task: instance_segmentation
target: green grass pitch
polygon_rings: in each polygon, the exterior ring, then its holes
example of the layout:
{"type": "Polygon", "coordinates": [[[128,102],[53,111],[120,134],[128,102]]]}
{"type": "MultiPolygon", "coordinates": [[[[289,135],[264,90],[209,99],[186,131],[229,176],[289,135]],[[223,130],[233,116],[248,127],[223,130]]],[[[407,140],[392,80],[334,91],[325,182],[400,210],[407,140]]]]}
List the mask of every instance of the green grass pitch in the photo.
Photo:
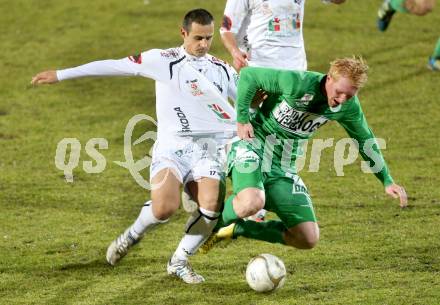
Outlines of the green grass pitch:
{"type": "MultiPolygon", "coordinates": [[[[376,135],[386,140],[385,157],[395,180],[406,187],[409,197],[409,208],[401,211],[397,202],[387,198],[375,176],[362,173],[359,161],[344,168],[345,176],[338,178],[333,166],[333,149],[324,150],[318,173],[304,171],[300,173],[311,192],[321,229],[321,241],[315,249],[307,251],[242,239],[192,259],[193,267],[206,277],[206,283],[191,287],[166,276],[166,262],[181,238],[187,215],[182,209],[168,223],[150,234],[114,269],[104,262],[107,245],[134,220],[149,193],[136,184],[128,171],[113,162],[124,160],[123,145],[124,130],[128,120],[135,114],[143,113],[154,116],[154,82],[143,78],[110,78],[74,80],[51,86],[32,88],[29,84],[31,77],[40,70],[69,67],[98,59],[119,58],[152,48],[166,48],[180,45],[179,26],[185,12],[196,7],[205,7],[215,15],[218,30],[225,1],[167,0],[88,1],[34,0],[0,1],[0,304],[95,304],[228,305],[323,304],[396,305],[405,304],[440,305],[440,156],[438,149],[440,118],[440,74],[426,70],[427,60],[439,35],[439,8],[424,18],[397,14],[386,34],[375,29],[376,11],[381,2],[349,0],[342,6],[325,6],[318,0],[307,0],[304,33],[310,70],[327,71],[329,60],[360,53],[370,64],[369,82],[359,95],[369,122],[376,135]],[[288,276],[285,286],[273,294],[258,294],[249,289],[243,276],[249,258],[261,253],[273,253],[286,263],[288,276]],[[54,161],[57,144],[62,138],[78,138],[82,147],[79,165],[74,171],[74,183],[67,183],[62,172],[55,167],[54,161]],[[90,138],[107,138],[108,149],[100,151],[107,161],[105,171],[88,175],[83,169],[83,161],[92,161],[83,149],[90,138]]],[[[345,137],[345,132],[336,124],[327,124],[314,138],[345,137]]],[[[230,60],[216,32],[211,54],[230,60]]],[[[137,137],[154,127],[143,123],[135,129],[137,137]]],[[[142,143],[134,150],[137,159],[150,147],[142,143]]]]}

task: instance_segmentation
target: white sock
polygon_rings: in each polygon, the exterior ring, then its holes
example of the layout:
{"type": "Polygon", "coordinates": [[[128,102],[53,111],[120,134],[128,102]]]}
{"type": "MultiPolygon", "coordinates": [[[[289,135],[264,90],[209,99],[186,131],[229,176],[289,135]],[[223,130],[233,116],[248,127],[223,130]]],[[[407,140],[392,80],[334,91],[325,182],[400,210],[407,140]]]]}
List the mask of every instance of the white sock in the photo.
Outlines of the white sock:
{"type": "Polygon", "coordinates": [[[193,255],[198,249],[206,240],[211,234],[214,228],[217,223],[220,212],[215,212],[207,210],[203,208],[198,208],[190,217],[187,222],[185,230],[186,234],[184,235],[177,248],[173,256],[172,260],[187,260],[189,256],[193,255]]]}
{"type": "Polygon", "coordinates": [[[156,218],[153,214],[152,209],[152,201],[150,200],[144,204],[138,217],[134,223],[130,228],[130,232],[135,239],[137,239],[143,235],[144,233],[153,228],[158,224],[167,222],[169,220],[160,220],[156,218]]]}

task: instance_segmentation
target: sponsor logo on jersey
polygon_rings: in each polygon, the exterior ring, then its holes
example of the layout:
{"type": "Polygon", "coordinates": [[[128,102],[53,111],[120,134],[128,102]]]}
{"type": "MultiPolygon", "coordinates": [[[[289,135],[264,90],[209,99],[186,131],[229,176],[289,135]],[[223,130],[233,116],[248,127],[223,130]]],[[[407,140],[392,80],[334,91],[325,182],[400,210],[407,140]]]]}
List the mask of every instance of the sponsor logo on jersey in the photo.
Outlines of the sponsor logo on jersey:
{"type": "Polygon", "coordinates": [[[136,54],[138,55],[133,55],[128,57],[130,61],[131,61],[137,64],[141,64],[142,62],[142,58],[141,54],[136,54]]]}
{"type": "Polygon", "coordinates": [[[314,97],[314,96],[315,95],[311,94],[306,93],[301,99],[297,100],[296,101],[297,105],[298,104],[308,105],[310,101],[312,101],[314,97]]]}
{"type": "Polygon", "coordinates": [[[280,18],[276,17],[269,21],[269,31],[275,32],[279,32],[281,29],[281,22],[280,18]]]}
{"type": "Polygon", "coordinates": [[[220,105],[215,104],[211,104],[207,106],[221,119],[226,120],[230,120],[231,118],[232,117],[219,106],[220,105]]]}
{"type": "Polygon", "coordinates": [[[174,109],[182,127],[181,132],[191,132],[190,125],[188,119],[187,119],[185,114],[181,109],[180,107],[175,107],[174,109]]]}
{"type": "Polygon", "coordinates": [[[178,53],[177,49],[166,49],[168,50],[164,50],[160,52],[160,55],[163,57],[167,58],[174,57],[178,57],[179,54],[178,53]]]}
{"type": "Polygon", "coordinates": [[[214,56],[211,56],[211,61],[214,63],[219,63],[224,65],[228,65],[226,62],[214,56]]]}
{"type": "Polygon", "coordinates": [[[200,89],[199,87],[198,80],[196,79],[192,80],[187,80],[186,83],[187,84],[189,85],[191,94],[194,96],[199,96],[203,95],[203,93],[200,89]]]}
{"type": "Polygon", "coordinates": [[[272,113],[273,117],[279,124],[283,129],[295,134],[303,136],[309,136],[314,133],[317,129],[325,124],[329,120],[323,116],[307,112],[300,111],[295,109],[291,106],[284,100],[273,109],[272,113]]]}
{"type": "Polygon", "coordinates": [[[299,29],[301,26],[301,22],[300,15],[298,12],[295,16],[295,17],[292,21],[292,25],[294,29],[299,29]]]}

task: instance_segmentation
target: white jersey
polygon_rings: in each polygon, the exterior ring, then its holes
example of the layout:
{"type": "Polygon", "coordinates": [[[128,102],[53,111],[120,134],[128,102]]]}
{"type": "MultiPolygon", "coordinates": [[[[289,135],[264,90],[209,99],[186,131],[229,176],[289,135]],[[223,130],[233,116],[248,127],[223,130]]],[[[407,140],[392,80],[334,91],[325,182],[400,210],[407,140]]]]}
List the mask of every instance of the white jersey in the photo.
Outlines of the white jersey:
{"type": "Polygon", "coordinates": [[[182,47],[163,50],[159,49],[153,49],[137,55],[117,60],[109,60],[97,61],[73,68],[57,71],[57,76],[59,80],[88,76],[142,76],[156,80],[156,110],[158,126],[158,139],[172,139],[168,136],[205,136],[223,139],[231,138],[236,131],[234,108],[228,103],[228,97],[235,101],[236,97],[238,76],[234,69],[224,62],[208,54],[202,57],[191,56],[182,47]]]}
{"type": "Polygon", "coordinates": [[[302,28],[303,28],[304,4],[305,0],[227,0],[222,26],[219,32],[230,32],[235,35],[238,45],[241,45],[242,32],[246,31],[247,35],[248,51],[250,55],[249,61],[250,66],[259,66],[303,70],[307,68],[302,28]]]}
{"type": "Polygon", "coordinates": [[[235,35],[236,42],[239,49],[245,52],[250,52],[250,48],[248,39],[248,35],[247,30],[250,22],[250,18],[249,15],[246,15],[241,24],[241,26],[237,33],[235,35]]]}

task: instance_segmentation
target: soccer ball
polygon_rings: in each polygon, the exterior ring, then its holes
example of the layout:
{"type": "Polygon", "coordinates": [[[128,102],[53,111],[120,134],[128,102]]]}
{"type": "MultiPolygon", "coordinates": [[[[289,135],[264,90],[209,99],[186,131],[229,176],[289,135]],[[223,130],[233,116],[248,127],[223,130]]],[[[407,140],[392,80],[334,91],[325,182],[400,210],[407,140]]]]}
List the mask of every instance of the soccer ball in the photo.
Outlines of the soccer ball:
{"type": "Polygon", "coordinates": [[[281,288],[284,284],[286,275],[286,271],[284,263],[277,257],[273,255],[269,254],[261,254],[251,259],[247,266],[246,273],[246,278],[247,282],[252,289],[258,292],[267,292],[275,290],[281,288]]]}

